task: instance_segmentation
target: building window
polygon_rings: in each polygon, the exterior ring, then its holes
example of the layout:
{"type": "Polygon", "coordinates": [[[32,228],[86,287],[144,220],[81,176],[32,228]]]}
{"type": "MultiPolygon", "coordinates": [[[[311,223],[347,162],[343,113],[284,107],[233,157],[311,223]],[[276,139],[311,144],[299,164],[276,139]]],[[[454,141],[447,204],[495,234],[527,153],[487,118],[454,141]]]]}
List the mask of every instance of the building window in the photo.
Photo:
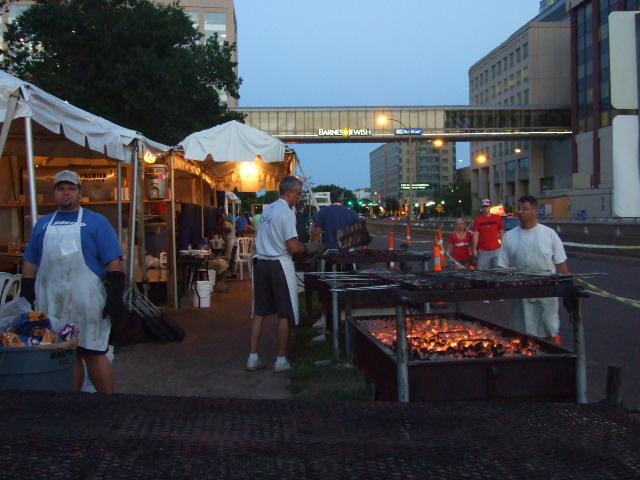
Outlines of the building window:
{"type": "Polygon", "coordinates": [[[211,38],[214,34],[218,34],[218,41],[221,43],[227,40],[226,19],[226,13],[206,13],[204,17],[204,31],[205,39],[211,38]]]}
{"type": "Polygon", "coordinates": [[[524,43],[522,47],[523,57],[524,59],[528,58],[528,43],[524,43]]]}
{"type": "Polygon", "coordinates": [[[499,76],[502,72],[502,65],[501,61],[498,61],[497,66],[497,72],[499,76]]]}
{"type": "Polygon", "coordinates": [[[528,170],[529,166],[529,161],[527,157],[522,158],[518,159],[518,168],[521,170],[528,170]]]}
{"type": "Polygon", "coordinates": [[[527,65],[522,68],[522,78],[525,82],[529,80],[528,69],[527,65]]]}
{"type": "Polygon", "coordinates": [[[522,104],[522,96],[521,92],[517,92],[516,97],[516,102],[519,106],[520,105],[522,104]]]}
{"type": "Polygon", "coordinates": [[[516,73],[516,80],[517,84],[520,84],[522,79],[522,71],[520,70],[519,69],[516,73]]]}
{"type": "Polygon", "coordinates": [[[521,48],[517,48],[516,51],[516,61],[518,64],[521,60],[521,48]]]}
{"type": "Polygon", "coordinates": [[[523,101],[525,105],[528,105],[529,103],[529,89],[525,89],[524,92],[524,97],[523,101]]]}
{"type": "Polygon", "coordinates": [[[506,71],[508,67],[507,61],[507,57],[505,57],[507,56],[503,57],[503,68],[505,72],[506,72],[506,71]]]}
{"type": "Polygon", "coordinates": [[[515,76],[514,74],[510,74],[509,79],[509,87],[512,88],[515,86],[515,76]]]}
{"type": "Polygon", "coordinates": [[[507,170],[508,172],[512,172],[515,171],[516,166],[515,164],[515,160],[511,160],[506,163],[507,170]]]}
{"type": "Polygon", "coordinates": [[[509,55],[509,66],[512,67],[514,66],[514,54],[512,51],[509,55]]]}
{"type": "Polygon", "coordinates": [[[496,73],[496,65],[494,65],[496,64],[492,65],[491,70],[492,73],[491,76],[492,79],[495,79],[496,73]]]}

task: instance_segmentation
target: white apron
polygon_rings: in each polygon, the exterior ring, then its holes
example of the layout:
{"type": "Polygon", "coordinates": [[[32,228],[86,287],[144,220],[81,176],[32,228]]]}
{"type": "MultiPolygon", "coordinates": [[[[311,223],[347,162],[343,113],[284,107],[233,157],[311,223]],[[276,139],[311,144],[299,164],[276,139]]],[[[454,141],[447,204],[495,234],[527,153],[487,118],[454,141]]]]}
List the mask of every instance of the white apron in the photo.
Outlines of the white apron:
{"type": "MultiPolygon", "coordinates": [[[[291,304],[294,316],[294,321],[295,325],[299,325],[299,308],[298,285],[298,281],[293,260],[291,255],[287,254],[277,258],[281,265],[284,272],[287,283],[291,304]]],[[[255,288],[252,288],[252,316],[255,316],[255,288]]],[[[252,287],[255,280],[255,275],[252,278],[252,287]]]]}
{"type": "Polygon", "coordinates": [[[58,319],[63,323],[73,322],[80,328],[79,345],[84,348],[103,351],[107,349],[111,322],[109,318],[103,318],[102,314],[106,299],[106,290],[100,278],[88,268],[84,260],[81,243],[81,229],[83,209],[79,209],[77,223],[70,225],[53,225],[57,212],[53,216],[45,232],[42,257],[36,276],[36,309],[58,319]]]}

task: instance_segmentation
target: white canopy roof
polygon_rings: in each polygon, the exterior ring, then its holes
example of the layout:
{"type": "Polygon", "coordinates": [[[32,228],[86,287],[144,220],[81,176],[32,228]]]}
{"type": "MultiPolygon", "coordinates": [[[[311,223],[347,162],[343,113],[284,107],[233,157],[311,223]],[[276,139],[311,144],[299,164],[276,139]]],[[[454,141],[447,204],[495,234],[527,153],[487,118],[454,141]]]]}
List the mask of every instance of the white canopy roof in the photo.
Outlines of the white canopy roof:
{"type": "Polygon", "coordinates": [[[129,163],[131,158],[131,151],[129,147],[136,138],[148,149],[156,152],[169,150],[168,146],[150,140],[134,130],[125,128],[74,106],[44,91],[36,86],[0,70],[0,121],[4,123],[7,112],[7,106],[12,93],[19,89],[21,95],[13,118],[31,117],[33,121],[55,134],[60,135],[77,145],[91,149],[115,160],[119,160],[129,163]]]}
{"type": "Polygon", "coordinates": [[[262,131],[233,120],[209,129],[190,134],[177,145],[183,149],[185,158],[192,160],[204,161],[210,156],[214,162],[254,162],[258,156],[266,163],[282,162],[285,154],[285,145],[277,139],[262,131]]]}

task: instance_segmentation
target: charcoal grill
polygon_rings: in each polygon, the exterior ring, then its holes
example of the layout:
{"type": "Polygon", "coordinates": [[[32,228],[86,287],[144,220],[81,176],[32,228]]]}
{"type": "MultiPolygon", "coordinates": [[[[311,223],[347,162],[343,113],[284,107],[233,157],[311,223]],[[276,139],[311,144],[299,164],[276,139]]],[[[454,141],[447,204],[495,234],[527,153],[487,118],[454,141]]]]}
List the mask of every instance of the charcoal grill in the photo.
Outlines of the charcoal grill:
{"type": "MultiPolygon", "coordinates": [[[[573,402],[576,398],[576,357],[569,351],[558,346],[474,317],[458,313],[449,315],[429,314],[412,315],[407,318],[409,345],[407,349],[407,380],[412,401],[477,400],[540,400],[573,402]],[[423,345],[444,344],[440,353],[423,345]]],[[[399,392],[397,385],[398,379],[396,318],[392,316],[356,317],[349,320],[353,330],[353,360],[366,378],[375,388],[375,399],[380,400],[398,400],[399,392]]]]}

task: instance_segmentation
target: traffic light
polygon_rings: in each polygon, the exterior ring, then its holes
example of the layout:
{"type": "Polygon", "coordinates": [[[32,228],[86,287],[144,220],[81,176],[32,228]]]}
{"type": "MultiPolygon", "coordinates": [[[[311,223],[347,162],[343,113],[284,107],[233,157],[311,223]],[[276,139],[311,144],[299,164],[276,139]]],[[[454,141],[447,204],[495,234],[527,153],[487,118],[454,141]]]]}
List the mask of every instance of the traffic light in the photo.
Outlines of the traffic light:
{"type": "Polygon", "coordinates": [[[350,208],[353,204],[353,201],[352,200],[348,200],[347,203],[347,204],[350,208]]]}

